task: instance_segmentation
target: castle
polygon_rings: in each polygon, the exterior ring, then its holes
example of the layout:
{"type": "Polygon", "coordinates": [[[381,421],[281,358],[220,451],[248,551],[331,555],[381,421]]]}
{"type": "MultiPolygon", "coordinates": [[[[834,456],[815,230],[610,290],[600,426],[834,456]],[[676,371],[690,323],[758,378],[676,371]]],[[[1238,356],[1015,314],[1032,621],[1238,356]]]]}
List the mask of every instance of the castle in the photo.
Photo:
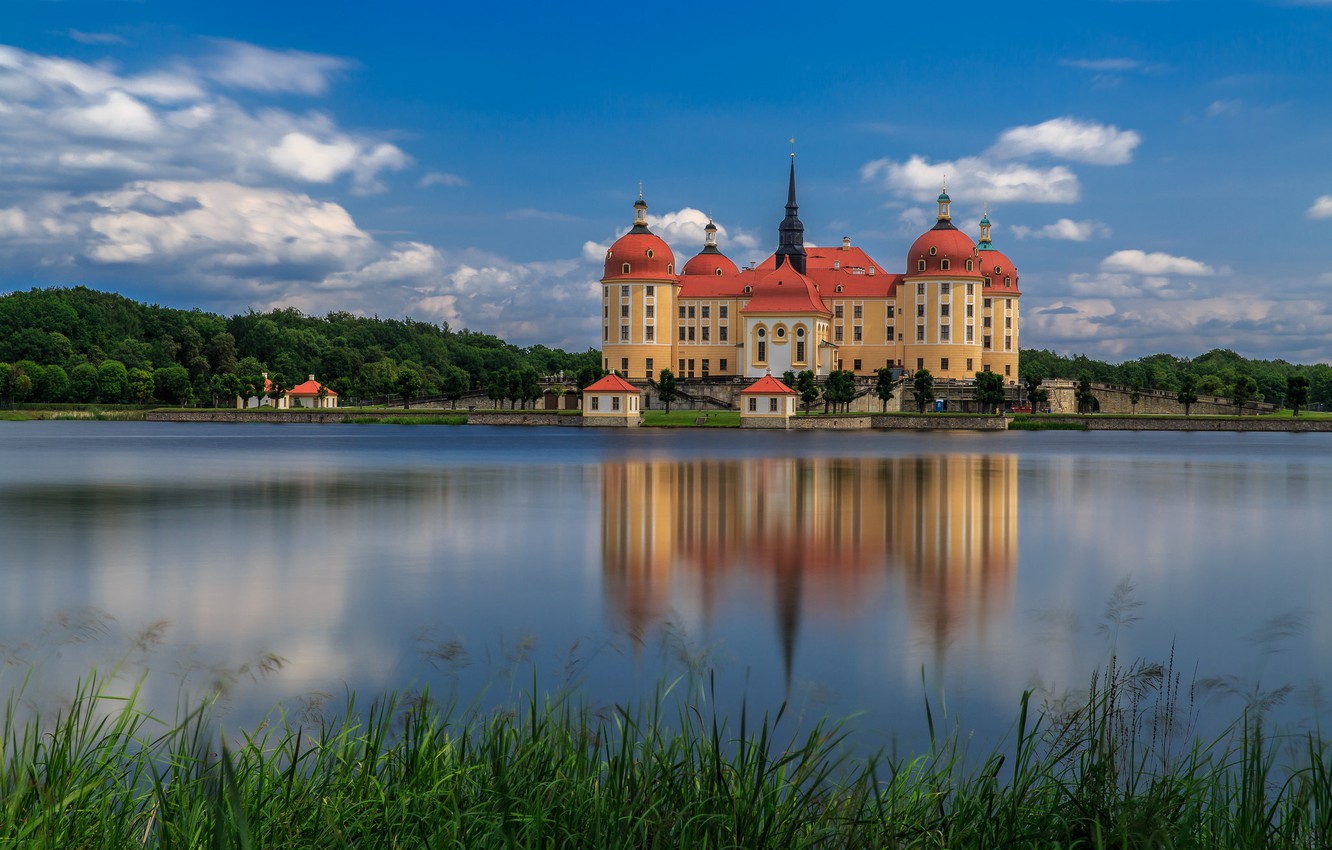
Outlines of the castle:
{"type": "Polygon", "coordinates": [[[936,379],[971,380],[978,371],[992,371],[1011,384],[1018,381],[1019,290],[1017,268],[991,243],[988,213],[980,221],[978,243],[952,225],[947,187],[938,197],[937,223],[912,243],[902,272],[890,272],[845,237],[840,247],[806,247],[798,211],[793,153],[785,217],[779,227],[779,246],[773,255],[754,267],[739,268],[717,245],[715,224],[708,221],[703,249],[678,269],[671,247],[648,228],[647,205],[640,192],[633,227],[607,250],[603,279],[603,366],[637,382],[655,378],[666,367],[683,379],[749,377],[812,370],[818,377],[840,368],[868,377],[884,366],[909,372],[928,369],[936,379]]]}

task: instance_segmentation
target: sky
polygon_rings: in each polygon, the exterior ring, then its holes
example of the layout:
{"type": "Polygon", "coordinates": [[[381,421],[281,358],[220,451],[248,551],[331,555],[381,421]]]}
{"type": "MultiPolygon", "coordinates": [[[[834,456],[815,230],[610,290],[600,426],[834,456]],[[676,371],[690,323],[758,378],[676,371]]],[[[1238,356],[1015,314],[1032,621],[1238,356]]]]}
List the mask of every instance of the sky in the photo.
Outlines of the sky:
{"type": "Polygon", "coordinates": [[[793,137],[806,242],[831,246],[847,235],[889,271],[905,272],[907,247],[934,222],[934,201],[946,176],[955,223],[972,234],[987,208],[996,245],[1016,263],[1023,291],[1021,345],[1117,361],[1161,352],[1190,357],[1221,346],[1251,357],[1332,363],[1332,2],[1152,2],[885,4],[702,3],[687,7],[647,2],[504,5],[377,1],[4,0],[0,5],[0,292],[81,284],[153,303],[229,314],[291,306],[316,316],[336,311],[429,321],[496,334],[515,344],[585,349],[599,345],[601,264],[606,246],[630,227],[640,183],[654,228],[683,261],[698,251],[711,213],[723,251],[740,263],[766,258],[777,245],[793,137]]]}

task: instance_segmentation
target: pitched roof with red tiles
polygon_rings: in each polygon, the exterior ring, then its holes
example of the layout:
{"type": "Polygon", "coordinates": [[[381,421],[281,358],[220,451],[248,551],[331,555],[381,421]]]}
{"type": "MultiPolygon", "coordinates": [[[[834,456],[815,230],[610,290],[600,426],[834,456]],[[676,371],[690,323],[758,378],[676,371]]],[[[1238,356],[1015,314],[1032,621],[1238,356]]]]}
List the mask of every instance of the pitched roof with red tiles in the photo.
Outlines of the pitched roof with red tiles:
{"type": "MultiPolygon", "coordinates": [[[[289,389],[286,394],[293,396],[308,396],[317,397],[322,385],[313,379],[311,379],[289,389]]],[[[337,397],[337,393],[331,389],[326,389],[326,395],[330,397],[337,397]]]]}
{"type": "Polygon", "coordinates": [[[747,305],[740,311],[747,314],[790,314],[815,313],[830,315],[832,311],[824,303],[812,280],[796,271],[789,265],[785,265],[764,275],[754,284],[751,297],[747,305]]]}
{"type": "Polygon", "coordinates": [[[626,279],[675,280],[673,252],[662,238],[645,230],[642,232],[629,232],[614,242],[606,255],[603,280],[626,279]],[[625,264],[629,264],[629,272],[624,271],[625,264]]]}
{"type": "Polygon", "coordinates": [[[790,395],[797,395],[795,391],[770,374],[765,376],[749,387],[741,391],[741,394],[790,395]]]}
{"type": "Polygon", "coordinates": [[[584,392],[626,392],[637,393],[638,389],[623,378],[614,374],[609,374],[585,388],[584,392]]]}
{"type": "Polygon", "coordinates": [[[687,276],[696,275],[702,275],[723,276],[729,274],[736,274],[739,270],[735,263],[719,251],[714,250],[710,251],[706,249],[688,260],[682,270],[682,274],[687,276]]]}

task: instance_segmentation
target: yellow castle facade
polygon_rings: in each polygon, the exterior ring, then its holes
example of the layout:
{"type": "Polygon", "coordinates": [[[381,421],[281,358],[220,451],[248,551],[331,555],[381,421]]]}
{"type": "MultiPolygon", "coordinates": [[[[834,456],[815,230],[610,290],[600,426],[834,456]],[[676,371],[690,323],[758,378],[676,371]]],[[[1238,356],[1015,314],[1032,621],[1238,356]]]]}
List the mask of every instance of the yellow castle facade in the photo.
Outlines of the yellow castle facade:
{"type": "Polygon", "coordinates": [[[911,243],[903,265],[891,271],[845,237],[839,247],[806,247],[797,209],[794,160],[791,167],[786,216],[779,227],[779,248],[761,264],[740,269],[718,246],[716,224],[709,222],[702,251],[679,268],[670,246],[648,228],[646,201],[637,199],[633,227],[607,250],[603,278],[603,367],[640,383],[668,368],[683,379],[762,376],[810,370],[820,377],[840,368],[868,377],[884,366],[910,372],[928,369],[935,378],[970,380],[980,371],[999,373],[1007,384],[1018,382],[1020,294],[1016,267],[991,241],[988,213],[980,220],[977,242],[952,224],[951,201],[945,188],[938,197],[936,224],[911,243]]]}

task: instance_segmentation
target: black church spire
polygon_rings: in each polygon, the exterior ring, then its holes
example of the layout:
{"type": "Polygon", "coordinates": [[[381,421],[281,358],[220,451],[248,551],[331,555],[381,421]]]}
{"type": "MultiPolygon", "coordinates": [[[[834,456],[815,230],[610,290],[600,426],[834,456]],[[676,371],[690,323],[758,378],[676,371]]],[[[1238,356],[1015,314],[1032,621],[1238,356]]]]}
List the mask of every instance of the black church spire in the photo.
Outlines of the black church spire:
{"type": "Polygon", "coordinates": [[[776,252],[776,267],[780,268],[784,261],[789,263],[794,270],[801,274],[805,274],[807,256],[803,241],[804,227],[798,216],[798,205],[796,199],[794,158],[792,154],[786,215],[779,227],[779,246],[776,252]]]}

